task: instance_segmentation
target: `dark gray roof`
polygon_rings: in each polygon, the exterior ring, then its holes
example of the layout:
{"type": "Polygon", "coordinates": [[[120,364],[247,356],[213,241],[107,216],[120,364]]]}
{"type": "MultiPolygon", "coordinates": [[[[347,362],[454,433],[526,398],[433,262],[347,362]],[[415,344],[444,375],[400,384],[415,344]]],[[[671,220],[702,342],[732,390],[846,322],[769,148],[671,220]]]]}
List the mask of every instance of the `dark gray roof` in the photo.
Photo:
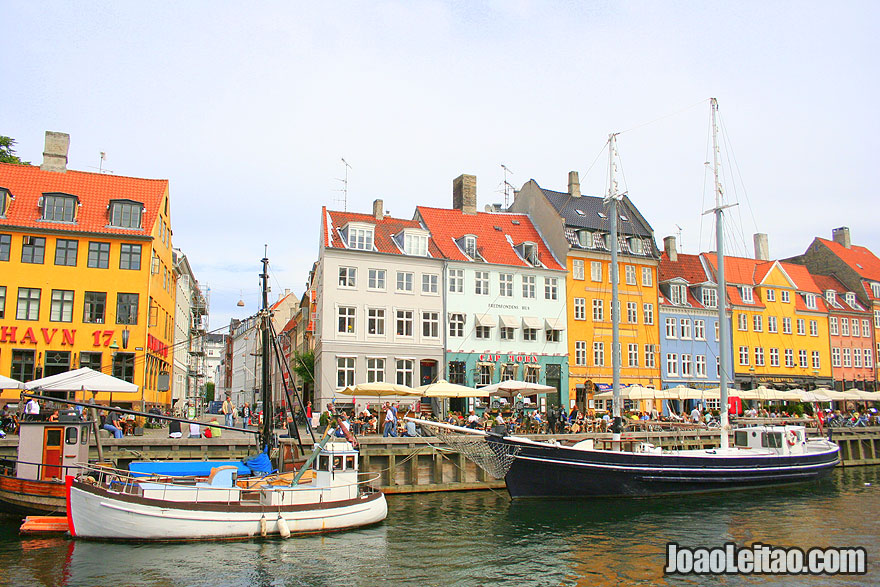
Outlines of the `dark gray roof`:
{"type": "MultiPolygon", "coordinates": [[[[574,228],[583,228],[606,232],[610,229],[607,216],[608,211],[602,197],[590,196],[572,197],[568,193],[553,191],[541,188],[545,196],[563,218],[567,226],[574,228]]],[[[622,235],[639,236],[653,239],[653,230],[625,196],[619,207],[618,233],[622,235]]]]}

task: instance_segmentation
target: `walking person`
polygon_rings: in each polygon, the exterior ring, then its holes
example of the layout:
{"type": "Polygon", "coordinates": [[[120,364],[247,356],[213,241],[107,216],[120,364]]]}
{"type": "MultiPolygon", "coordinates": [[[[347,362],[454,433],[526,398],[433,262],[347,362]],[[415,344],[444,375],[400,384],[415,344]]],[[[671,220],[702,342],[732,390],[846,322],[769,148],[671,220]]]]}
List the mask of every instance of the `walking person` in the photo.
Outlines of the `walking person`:
{"type": "Polygon", "coordinates": [[[386,403],[385,407],[386,411],[385,412],[384,426],[383,437],[397,437],[397,418],[395,413],[393,407],[386,403]]]}
{"type": "Polygon", "coordinates": [[[222,405],[221,410],[225,417],[225,425],[229,427],[233,427],[234,423],[234,413],[235,409],[233,404],[231,400],[231,394],[227,394],[225,399],[222,405]]]}

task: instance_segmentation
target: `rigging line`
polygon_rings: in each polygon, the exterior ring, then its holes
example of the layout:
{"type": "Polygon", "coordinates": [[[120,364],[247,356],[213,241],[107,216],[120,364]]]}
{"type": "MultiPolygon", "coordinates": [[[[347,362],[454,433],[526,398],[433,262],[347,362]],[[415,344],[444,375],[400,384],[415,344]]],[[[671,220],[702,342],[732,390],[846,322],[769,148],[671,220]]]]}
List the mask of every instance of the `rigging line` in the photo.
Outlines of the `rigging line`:
{"type": "Polygon", "coordinates": [[[603,155],[608,144],[608,141],[606,140],[599,152],[584,174],[585,179],[589,174],[602,155],[603,155]]]}
{"type": "Polygon", "coordinates": [[[684,108],[678,111],[667,114],[646,122],[639,124],[617,133],[618,134],[623,134],[655,123],[660,121],[686,112],[709,101],[709,99],[707,98],[684,108]]]}
{"type": "Polygon", "coordinates": [[[736,173],[742,186],[743,191],[756,232],[759,230],[756,219],[754,215],[754,210],[751,204],[746,185],[742,177],[741,169],[736,158],[724,120],[721,117],[722,136],[729,152],[728,159],[733,158],[733,166],[731,169],[731,173],[736,173]]]}

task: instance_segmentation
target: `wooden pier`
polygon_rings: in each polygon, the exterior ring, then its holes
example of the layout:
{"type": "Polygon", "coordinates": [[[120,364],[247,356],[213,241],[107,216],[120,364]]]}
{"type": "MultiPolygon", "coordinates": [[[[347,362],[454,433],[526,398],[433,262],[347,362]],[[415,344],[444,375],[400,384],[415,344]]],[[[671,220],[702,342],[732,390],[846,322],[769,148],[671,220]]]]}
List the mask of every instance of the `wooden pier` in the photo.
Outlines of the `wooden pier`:
{"type": "MultiPolygon", "coordinates": [[[[459,490],[504,489],[504,481],[493,478],[461,454],[447,447],[436,437],[395,437],[367,436],[359,438],[363,472],[379,474],[379,487],[388,494],[459,490]]],[[[104,459],[123,467],[133,460],[224,460],[241,459],[258,451],[251,436],[231,435],[219,438],[175,439],[158,436],[132,436],[119,439],[102,438],[104,459]]],[[[880,427],[833,428],[832,439],[840,445],[842,466],[880,465],[880,427]]],[[[641,431],[624,433],[624,439],[650,442],[663,448],[715,448],[721,443],[718,430],[680,430],[673,432],[641,431]]],[[[611,439],[609,433],[583,433],[562,435],[528,435],[535,440],[557,439],[563,441],[593,440],[598,442],[611,439]]],[[[301,458],[301,452],[291,439],[282,439],[281,448],[287,462],[301,458]]],[[[0,457],[15,458],[17,438],[0,439],[0,457]]],[[[97,449],[92,445],[91,458],[97,459],[97,449]]],[[[811,428],[809,434],[816,436],[818,432],[811,428]]]]}

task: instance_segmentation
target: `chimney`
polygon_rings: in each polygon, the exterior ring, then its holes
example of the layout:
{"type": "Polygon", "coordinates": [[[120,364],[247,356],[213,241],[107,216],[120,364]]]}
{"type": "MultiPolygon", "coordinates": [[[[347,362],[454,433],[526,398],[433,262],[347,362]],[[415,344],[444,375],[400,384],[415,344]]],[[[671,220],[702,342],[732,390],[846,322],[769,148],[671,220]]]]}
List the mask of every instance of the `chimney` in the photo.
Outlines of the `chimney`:
{"type": "Polygon", "coordinates": [[[663,239],[664,244],[664,248],[666,253],[669,260],[673,262],[677,262],[677,255],[676,236],[668,236],[663,239]]]}
{"type": "Polygon", "coordinates": [[[373,203],[373,214],[376,220],[379,221],[383,220],[384,216],[384,203],[382,199],[376,199],[373,203]]]}
{"type": "Polygon", "coordinates": [[[463,174],[453,180],[453,208],[460,210],[465,214],[476,215],[476,176],[463,174]]]}
{"type": "Polygon", "coordinates": [[[761,261],[769,261],[769,246],[768,235],[764,233],[757,233],[753,235],[754,245],[754,259],[761,261]]]}
{"type": "Polygon", "coordinates": [[[581,195],[579,180],[579,176],[577,171],[570,171],[568,177],[568,192],[571,197],[579,198],[581,195]]]}
{"type": "Polygon", "coordinates": [[[61,172],[62,173],[66,172],[67,158],[69,148],[70,134],[50,131],[46,131],[45,136],[45,146],[43,154],[43,162],[40,168],[45,171],[61,172]]]}
{"type": "Polygon", "coordinates": [[[832,230],[832,237],[833,241],[839,244],[848,249],[851,248],[851,244],[850,229],[847,227],[841,227],[832,230]]]}

